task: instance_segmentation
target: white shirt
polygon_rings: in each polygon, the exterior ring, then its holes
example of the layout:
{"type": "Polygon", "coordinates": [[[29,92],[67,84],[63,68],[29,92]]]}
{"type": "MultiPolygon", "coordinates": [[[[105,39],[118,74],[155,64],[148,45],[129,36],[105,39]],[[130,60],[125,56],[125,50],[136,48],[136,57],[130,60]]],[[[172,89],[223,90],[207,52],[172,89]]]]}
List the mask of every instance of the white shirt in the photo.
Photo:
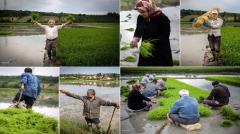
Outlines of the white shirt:
{"type": "Polygon", "coordinates": [[[149,82],[149,78],[146,76],[144,76],[141,82],[142,83],[147,84],[149,82]]]}
{"type": "Polygon", "coordinates": [[[209,20],[210,27],[209,32],[210,35],[214,34],[212,35],[216,36],[221,36],[221,29],[223,22],[224,21],[220,18],[217,18],[217,20],[209,20]]]}
{"type": "Polygon", "coordinates": [[[45,30],[46,38],[51,40],[52,39],[56,39],[58,36],[58,30],[63,28],[63,25],[59,25],[52,27],[47,26],[49,25],[41,25],[40,23],[40,27],[41,27],[45,30]]]}

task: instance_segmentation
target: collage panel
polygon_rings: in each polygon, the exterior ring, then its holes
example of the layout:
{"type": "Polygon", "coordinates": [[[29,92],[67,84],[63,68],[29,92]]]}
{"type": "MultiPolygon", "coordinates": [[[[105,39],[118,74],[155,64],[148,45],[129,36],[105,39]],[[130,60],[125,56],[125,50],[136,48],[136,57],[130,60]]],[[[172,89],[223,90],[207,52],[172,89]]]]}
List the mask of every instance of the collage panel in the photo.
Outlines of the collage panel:
{"type": "Polygon", "coordinates": [[[191,133],[206,134],[214,134],[212,133],[225,134],[229,133],[233,134],[237,134],[239,130],[238,122],[239,124],[240,100],[240,84],[239,86],[240,78],[240,67],[231,67],[221,68],[213,67],[209,68],[195,67],[169,68],[157,68],[151,67],[139,68],[121,68],[121,134],[134,134],[138,133],[145,134],[172,134],[176,133],[181,134],[191,133]]]}
{"type": "Polygon", "coordinates": [[[120,133],[120,112],[119,108],[120,94],[119,81],[120,77],[119,68],[117,67],[61,67],[60,72],[60,93],[61,91],[60,99],[60,134],[93,134],[97,133],[110,134],[116,134],[120,133]]]}
{"type": "Polygon", "coordinates": [[[181,21],[180,19],[181,26],[181,46],[180,44],[181,56],[180,65],[183,66],[239,66],[240,64],[238,52],[240,44],[239,38],[238,33],[239,35],[240,13],[239,1],[233,0],[225,1],[227,0],[211,0],[213,1],[204,0],[200,1],[196,4],[196,0],[181,0],[181,21]]]}
{"type": "Polygon", "coordinates": [[[59,119],[59,99],[58,86],[59,68],[55,67],[0,67],[0,134],[37,134],[41,133],[56,134],[58,133],[59,125],[58,127],[59,119]]]}
{"type": "Polygon", "coordinates": [[[1,0],[0,21],[0,66],[119,66],[119,0],[105,0],[104,2],[97,0],[92,0],[87,2],[84,0],[46,0],[42,1],[36,0],[25,0],[21,1],[11,0],[1,0]]]}
{"type": "Polygon", "coordinates": [[[180,53],[179,44],[179,33],[180,27],[179,23],[180,17],[180,0],[138,0],[140,1],[132,0],[121,0],[120,5],[121,9],[120,14],[120,65],[123,66],[172,66],[178,66],[179,64],[180,53]]]}

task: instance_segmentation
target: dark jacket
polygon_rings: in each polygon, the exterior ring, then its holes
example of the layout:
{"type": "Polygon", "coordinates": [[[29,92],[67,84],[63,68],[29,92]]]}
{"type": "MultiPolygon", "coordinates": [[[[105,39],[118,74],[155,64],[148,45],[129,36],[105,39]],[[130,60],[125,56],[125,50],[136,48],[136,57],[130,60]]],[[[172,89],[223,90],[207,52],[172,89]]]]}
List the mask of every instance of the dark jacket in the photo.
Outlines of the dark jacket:
{"type": "Polygon", "coordinates": [[[144,108],[145,106],[146,108],[146,103],[143,101],[151,101],[151,100],[143,95],[138,91],[134,90],[133,90],[129,93],[128,98],[128,107],[133,110],[139,110],[144,108]]]}
{"type": "Polygon", "coordinates": [[[213,89],[207,99],[210,100],[215,100],[219,102],[220,103],[224,104],[228,104],[230,95],[230,93],[227,87],[223,85],[219,84],[218,84],[216,85],[215,85],[213,89]]]}
{"type": "Polygon", "coordinates": [[[65,93],[66,95],[80,100],[84,103],[83,116],[87,117],[88,118],[99,118],[100,116],[100,107],[103,106],[116,106],[117,104],[112,102],[106,101],[100,98],[96,97],[95,98],[93,101],[91,101],[86,97],[88,96],[81,96],[68,92],[65,91],[65,93]]]}
{"type": "Polygon", "coordinates": [[[138,66],[172,66],[173,64],[169,38],[170,34],[170,21],[167,16],[164,15],[166,14],[161,13],[160,14],[151,18],[149,22],[144,19],[141,15],[138,16],[136,30],[135,29],[134,37],[142,38],[142,41],[147,41],[152,40],[151,42],[154,46],[153,57],[142,57],[140,53],[139,59],[138,66]]]}

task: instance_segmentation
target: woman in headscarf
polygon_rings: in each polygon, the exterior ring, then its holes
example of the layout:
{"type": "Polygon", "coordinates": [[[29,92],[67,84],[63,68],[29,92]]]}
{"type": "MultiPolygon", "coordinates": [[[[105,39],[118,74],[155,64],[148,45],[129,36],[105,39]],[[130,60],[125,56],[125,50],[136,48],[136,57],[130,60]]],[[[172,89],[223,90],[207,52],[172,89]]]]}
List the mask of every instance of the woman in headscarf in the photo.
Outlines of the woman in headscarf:
{"type": "Polygon", "coordinates": [[[141,86],[138,84],[134,84],[133,86],[132,84],[132,89],[128,96],[128,108],[132,110],[138,110],[149,111],[153,104],[153,102],[148,98],[141,94],[140,89],[141,91],[141,86]]]}
{"type": "Polygon", "coordinates": [[[140,0],[136,3],[135,7],[135,11],[136,9],[140,14],[137,19],[137,24],[133,39],[131,42],[131,47],[137,47],[137,44],[140,40],[142,37],[142,41],[150,41],[151,45],[153,43],[152,56],[148,57],[145,57],[140,54],[139,59],[138,66],[172,66],[173,64],[171,51],[169,38],[170,34],[170,21],[167,16],[163,13],[162,12],[158,6],[157,8],[155,1],[153,0],[140,0]]]}

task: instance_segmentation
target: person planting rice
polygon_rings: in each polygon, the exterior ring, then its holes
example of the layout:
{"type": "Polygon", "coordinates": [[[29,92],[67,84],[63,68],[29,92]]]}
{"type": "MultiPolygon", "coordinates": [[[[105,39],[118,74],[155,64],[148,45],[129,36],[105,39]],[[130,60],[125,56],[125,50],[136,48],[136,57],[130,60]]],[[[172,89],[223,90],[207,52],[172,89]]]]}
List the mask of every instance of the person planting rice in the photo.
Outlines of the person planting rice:
{"type": "Polygon", "coordinates": [[[53,19],[49,19],[48,24],[49,25],[43,25],[40,23],[39,23],[35,20],[32,22],[45,30],[46,38],[46,44],[45,48],[47,51],[47,53],[49,60],[55,60],[56,56],[57,39],[58,35],[58,30],[62,29],[64,27],[70,23],[72,21],[67,21],[67,22],[61,25],[55,25],[55,20],[53,19]]]}
{"type": "Polygon", "coordinates": [[[138,110],[149,111],[152,106],[154,102],[153,102],[148,98],[141,94],[140,89],[141,91],[141,86],[138,84],[134,84],[133,86],[132,84],[132,89],[128,96],[128,108],[132,110],[138,110]]]}
{"type": "Polygon", "coordinates": [[[156,74],[149,74],[149,80],[154,80],[156,76],[156,74]]]}
{"type": "Polygon", "coordinates": [[[193,26],[198,28],[199,27],[202,25],[208,28],[208,36],[209,46],[211,50],[213,57],[211,60],[212,62],[215,61],[218,65],[219,59],[220,50],[221,40],[221,28],[223,24],[223,20],[220,18],[219,11],[220,9],[218,7],[214,7],[214,8],[206,13],[199,17],[197,21],[193,23],[193,26]]]}
{"type": "Polygon", "coordinates": [[[141,82],[141,86],[144,88],[146,88],[147,84],[150,82],[149,78],[149,74],[147,74],[142,78],[141,82]]]}
{"type": "Polygon", "coordinates": [[[210,94],[203,102],[203,104],[206,104],[212,107],[220,107],[228,104],[229,102],[229,97],[231,96],[229,91],[227,87],[223,85],[222,85],[217,81],[213,81],[215,82],[212,82],[213,89],[210,94]]]}
{"type": "Polygon", "coordinates": [[[21,74],[20,84],[20,88],[18,93],[16,95],[12,101],[13,103],[17,103],[16,108],[20,101],[25,101],[26,107],[27,109],[31,109],[38,96],[40,95],[41,90],[40,83],[38,79],[35,75],[32,74],[32,69],[30,68],[25,68],[23,74],[21,74]]]}
{"type": "Polygon", "coordinates": [[[161,91],[167,90],[167,88],[165,84],[167,80],[167,78],[162,78],[161,80],[157,80],[156,83],[157,89],[161,91]]]}
{"type": "Polygon", "coordinates": [[[159,92],[158,92],[156,84],[147,84],[146,88],[142,91],[142,94],[147,97],[151,98],[159,95],[159,92]]]}
{"type": "Polygon", "coordinates": [[[170,21],[166,15],[162,12],[160,8],[156,6],[155,0],[139,0],[136,4],[134,9],[138,11],[140,14],[137,19],[137,23],[135,33],[134,31],[134,36],[131,42],[131,47],[137,47],[137,45],[141,38],[142,38],[142,42],[141,46],[145,47],[143,48],[140,47],[140,54],[138,64],[138,66],[172,66],[173,64],[171,51],[169,38],[170,34],[170,21]]]}
{"type": "Polygon", "coordinates": [[[170,110],[169,114],[167,114],[168,121],[171,123],[177,124],[181,124],[186,125],[194,124],[198,123],[200,119],[199,118],[198,103],[196,99],[191,97],[189,97],[189,91],[184,89],[183,89],[179,91],[179,96],[180,94],[181,99],[177,100],[173,105],[170,110]]]}
{"type": "Polygon", "coordinates": [[[87,96],[80,96],[66,91],[62,89],[61,88],[60,92],[63,93],[68,96],[73,98],[81,100],[84,104],[83,112],[83,116],[84,116],[88,126],[91,127],[92,124],[95,124],[98,130],[101,128],[100,122],[99,117],[100,119],[100,107],[103,106],[113,106],[117,108],[119,108],[119,104],[117,103],[106,101],[100,98],[95,96],[95,90],[93,89],[88,89],[87,94],[87,96]]]}

